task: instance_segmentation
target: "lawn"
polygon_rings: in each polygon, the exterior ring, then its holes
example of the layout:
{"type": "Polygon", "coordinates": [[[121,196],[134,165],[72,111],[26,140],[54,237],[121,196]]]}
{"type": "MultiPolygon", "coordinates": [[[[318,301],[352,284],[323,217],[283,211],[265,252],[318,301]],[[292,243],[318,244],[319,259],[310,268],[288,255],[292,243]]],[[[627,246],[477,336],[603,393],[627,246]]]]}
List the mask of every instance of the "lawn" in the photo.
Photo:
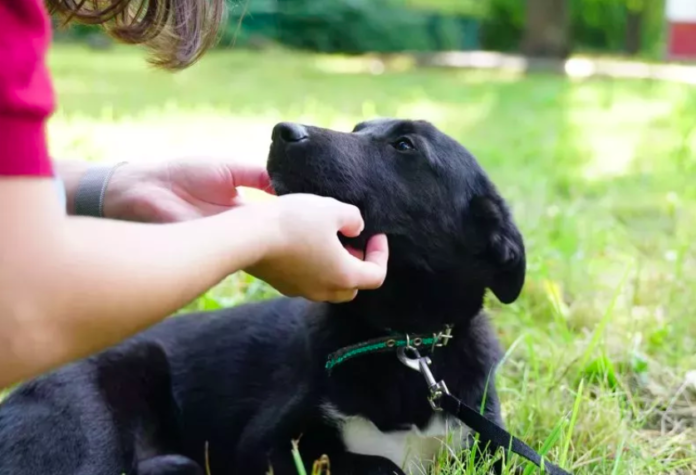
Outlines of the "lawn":
{"type": "MultiPolygon", "coordinates": [[[[669,83],[602,80],[571,81],[555,76],[522,77],[470,71],[416,70],[403,63],[374,75],[367,60],[271,52],[215,52],[194,68],[176,75],[152,71],[134,48],[95,53],[78,47],[56,46],[51,57],[60,107],[49,127],[54,156],[95,160],[155,160],[181,154],[226,154],[245,160],[264,160],[272,125],[279,120],[299,121],[348,130],[358,120],[379,116],[427,119],[468,146],[510,202],[527,242],[528,282],[518,303],[504,307],[490,300],[491,315],[508,354],[497,375],[506,420],[511,431],[537,449],[546,448],[551,459],[580,474],[696,474],[696,377],[696,332],[693,308],[696,285],[696,168],[696,89],[669,83]]],[[[235,275],[191,307],[211,308],[274,295],[263,284],[235,275]]],[[[454,467],[441,473],[470,474],[472,470],[454,467]]]]}

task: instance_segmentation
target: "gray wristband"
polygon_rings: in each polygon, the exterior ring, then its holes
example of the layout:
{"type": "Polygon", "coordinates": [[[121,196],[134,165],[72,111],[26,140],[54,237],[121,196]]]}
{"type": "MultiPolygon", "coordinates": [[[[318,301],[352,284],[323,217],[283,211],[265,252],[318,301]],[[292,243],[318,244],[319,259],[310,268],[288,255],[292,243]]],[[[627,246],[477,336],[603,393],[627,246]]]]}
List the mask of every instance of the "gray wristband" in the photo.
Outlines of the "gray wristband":
{"type": "Polygon", "coordinates": [[[103,212],[104,198],[107,186],[112,175],[116,168],[128,162],[121,162],[115,165],[98,165],[90,167],[79,181],[74,200],[75,210],[76,215],[80,216],[103,217],[103,212]]]}

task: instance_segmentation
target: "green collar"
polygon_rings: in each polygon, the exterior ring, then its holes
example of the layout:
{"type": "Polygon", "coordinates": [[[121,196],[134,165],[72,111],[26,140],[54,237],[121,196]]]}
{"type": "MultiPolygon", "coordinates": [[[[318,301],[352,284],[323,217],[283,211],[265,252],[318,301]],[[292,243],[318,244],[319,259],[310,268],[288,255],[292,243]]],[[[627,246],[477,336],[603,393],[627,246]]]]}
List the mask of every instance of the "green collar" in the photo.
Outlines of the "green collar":
{"type": "Polygon", "coordinates": [[[346,361],[355,357],[370,354],[387,352],[395,350],[401,347],[412,347],[418,349],[429,347],[433,350],[437,347],[445,347],[452,337],[452,325],[446,325],[445,330],[438,333],[426,334],[413,334],[415,335],[392,333],[390,336],[368,340],[364,342],[342,348],[334,352],[329,355],[325,367],[330,373],[333,368],[346,361]]]}

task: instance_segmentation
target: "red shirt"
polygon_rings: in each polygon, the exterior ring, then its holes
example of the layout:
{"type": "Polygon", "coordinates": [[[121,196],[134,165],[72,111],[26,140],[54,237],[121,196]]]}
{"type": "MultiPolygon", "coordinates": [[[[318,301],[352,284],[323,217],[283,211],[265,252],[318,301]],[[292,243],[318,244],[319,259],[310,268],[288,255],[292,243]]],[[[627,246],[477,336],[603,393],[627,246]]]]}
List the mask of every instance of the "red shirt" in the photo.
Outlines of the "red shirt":
{"type": "Polygon", "coordinates": [[[47,149],[46,123],[54,109],[54,92],[46,64],[46,54],[52,37],[50,20],[42,0],[0,0],[0,176],[53,176],[53,170],[47,149]]]}

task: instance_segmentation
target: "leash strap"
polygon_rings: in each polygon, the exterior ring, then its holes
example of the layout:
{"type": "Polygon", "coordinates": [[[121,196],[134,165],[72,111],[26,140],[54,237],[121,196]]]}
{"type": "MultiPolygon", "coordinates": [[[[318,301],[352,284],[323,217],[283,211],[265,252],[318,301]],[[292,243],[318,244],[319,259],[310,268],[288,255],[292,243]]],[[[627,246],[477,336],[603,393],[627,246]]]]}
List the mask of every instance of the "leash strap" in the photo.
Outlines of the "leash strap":
{"type": "Polygon", "coordinates": [[[509,450],[533,463],[543,469],[543,473],[550,475],[570,475],[570,473],[551,463],[546,461],[533,449],[498,425],[486,418],[479,412],[464,403],[450,393],[444,381],[437,381],[429,368],[431,361],[427,356],[421,356],[417,349],[412,347],[402,347],[397,350],[397,357],[406,366],[421,373],[424,377],[430,393],[428,399],[433,409],[437,411],[445,411],[458,419],[468,427],[479,434],[484,441],[493,444],[495,448],[502,448],[509,450]],[[407,356],[406,351],[411,352],[416,358],[407,356]]]}
{"type": "Polygon", "coordinates": [[[465,425],[479,434],[484,442],[489,442],[496,448],[500,447],[509,450],[533,463],[539,467],[543,467],[543,473],[550,475],[570,475],[570,473],[551,463],[545,460],[535,451],[526,444],[506,431],[502,428],[483,416],[477,411],[450,394],[443,394],[440,400],[441,408],[464,423],[465,425]]]}

